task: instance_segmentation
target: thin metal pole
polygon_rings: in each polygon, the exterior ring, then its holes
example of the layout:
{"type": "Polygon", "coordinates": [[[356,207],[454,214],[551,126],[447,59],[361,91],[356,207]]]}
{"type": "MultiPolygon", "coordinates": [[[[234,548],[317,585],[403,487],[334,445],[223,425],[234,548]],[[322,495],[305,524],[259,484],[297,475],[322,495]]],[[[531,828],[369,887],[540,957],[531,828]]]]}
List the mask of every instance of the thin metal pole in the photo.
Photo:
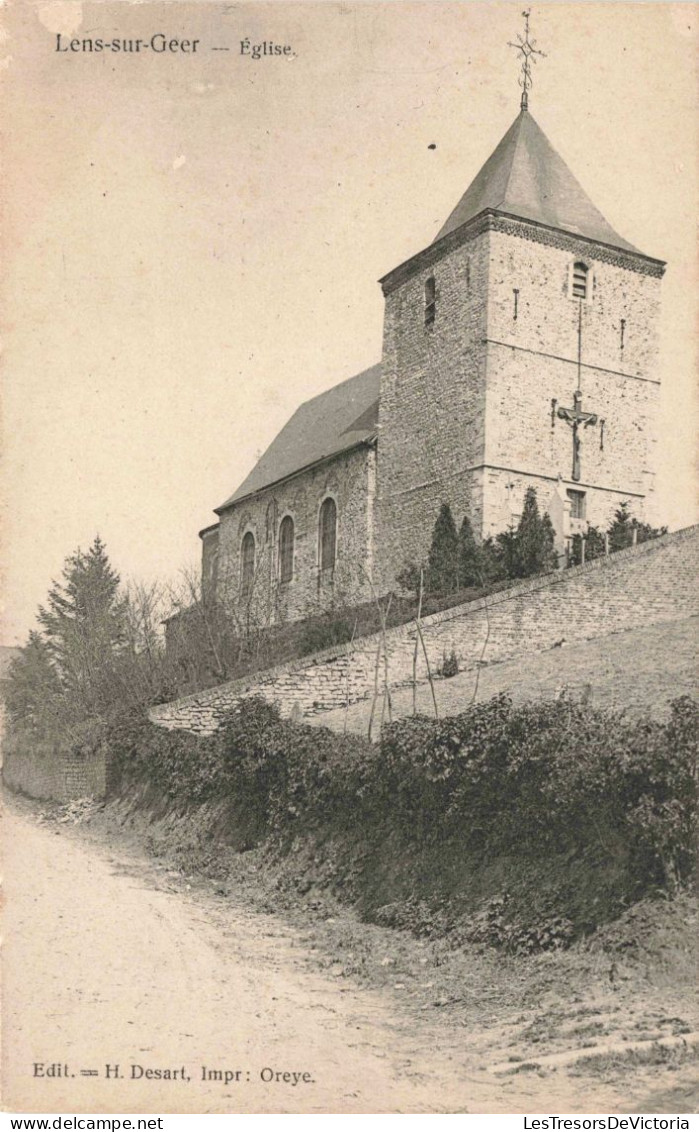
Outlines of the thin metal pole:
{"type": "Polygon", "coordinates": [[[577,390],[581,390],[582,343],[582,299],[579,299],[579,306],[578,331],[577,369],[577,390]]]}

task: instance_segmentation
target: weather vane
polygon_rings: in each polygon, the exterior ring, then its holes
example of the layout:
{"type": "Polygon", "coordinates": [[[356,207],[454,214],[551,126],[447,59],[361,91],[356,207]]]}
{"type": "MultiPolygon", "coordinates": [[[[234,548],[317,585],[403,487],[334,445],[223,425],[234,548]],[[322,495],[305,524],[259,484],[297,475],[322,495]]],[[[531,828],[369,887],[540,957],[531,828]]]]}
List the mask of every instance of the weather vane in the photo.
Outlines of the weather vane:
{"type": "Polygon", "coordinates": [[[533,84],[531,69],[531,64],[536,61],[535,55],[546,57],[544,53],[536,48],[536,40],[529,40],[529,24],[530,10],[526,10],[522,12],[525,22],[524,38],[518,33],[516,44],[509,41],[508,45],[515,48],[522,55],[521,76],[518,83],[522,87],[521,110],[528,110],[528,92],[533,84]]]}

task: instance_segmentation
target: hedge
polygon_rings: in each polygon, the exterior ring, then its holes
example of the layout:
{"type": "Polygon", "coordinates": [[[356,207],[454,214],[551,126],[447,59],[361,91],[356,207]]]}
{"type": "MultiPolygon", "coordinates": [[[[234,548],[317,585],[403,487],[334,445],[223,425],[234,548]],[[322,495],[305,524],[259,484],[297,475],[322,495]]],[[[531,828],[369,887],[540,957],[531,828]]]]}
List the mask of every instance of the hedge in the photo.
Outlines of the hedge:
{"type": "Polygon", "coordinates": [[[673,702],[668,720],[632,719],[565,699],[517,706],[502,696],[441,721],[417,716],[384,726],[378,745],[354,735],[283,721],[275,708],[257,697],[240,703],[213,737],[199,737],[183,731],[165,731],[141,719],[122,724],[107,736],[112,756],[112,780],[118,792],[137,782],[149,782],[165,796],[188,806],[226,797],[244,818],[254,843],[272,839],[281,848],[293,837],[322,829],[349,831],[370,842],[391,836],[420,849],[458,836],[468,853],[484,855],[577,853],[624,844],[633,880],[639,891],[655,886],[671,890],[691,876],[694,863],[693,832],[696,812],[697,704],[687,696],[673,702]]]}

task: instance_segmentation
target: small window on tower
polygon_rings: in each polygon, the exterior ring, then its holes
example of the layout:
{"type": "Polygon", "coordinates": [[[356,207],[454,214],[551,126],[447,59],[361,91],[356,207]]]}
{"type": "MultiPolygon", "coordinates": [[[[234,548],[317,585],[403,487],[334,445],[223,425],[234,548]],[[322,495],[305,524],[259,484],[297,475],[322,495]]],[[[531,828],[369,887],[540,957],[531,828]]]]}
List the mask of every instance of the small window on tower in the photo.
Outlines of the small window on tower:
{"type": "Polygon", "coordinates": [[[424,320],[425,326],[430,326],[434,324],[436,315],[436,287],[435,278],[432,276],[426,280],[424,290],[424,320]]]}
{"type": "Polygon", "coordinates": [[[578,299],[587,300],[589,296],[590,273],[588,268],[583,262],[577,262],[573,265],[572,276],[571,293],[573,298],[578,299]]]}
{"type": "Polygon", "coordinates": [[[571,502],[570,518],[584,520],[586,508],[585,506],[586,500],[586,492],[569,489],[566,494],[571,502]]]}

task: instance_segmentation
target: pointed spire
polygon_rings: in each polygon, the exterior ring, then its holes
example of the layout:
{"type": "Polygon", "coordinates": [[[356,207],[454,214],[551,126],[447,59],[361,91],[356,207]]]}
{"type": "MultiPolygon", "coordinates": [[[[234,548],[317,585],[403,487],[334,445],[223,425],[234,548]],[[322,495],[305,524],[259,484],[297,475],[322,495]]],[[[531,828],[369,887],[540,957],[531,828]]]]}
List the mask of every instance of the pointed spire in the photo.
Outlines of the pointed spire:
{"type": "Polygon", "coordinates": [[[531,114],[524,108],[471,184],[436,237],[440,239],[486,210],[499,212],[535,222],[632,252],[638,251],[618,235],[594,205],[560,156],[551,145],[531,114]]]}
{"type": "Polygon", "coordinates": [[[528,111],[528,93],[533,84],[531,69],[531,64],[536,62],[536,56],[546,57],[544,53],[536,48],[536,41],[529,38],[529,27],[530,9],[522,12],[525,22],[524,36],[518,34],[516,43],[509,42],[508,45],[516,49],[522,57],[521,72],[519,83],[522,89],[522,93],[520,106],[522,111],[528,111]]]}

